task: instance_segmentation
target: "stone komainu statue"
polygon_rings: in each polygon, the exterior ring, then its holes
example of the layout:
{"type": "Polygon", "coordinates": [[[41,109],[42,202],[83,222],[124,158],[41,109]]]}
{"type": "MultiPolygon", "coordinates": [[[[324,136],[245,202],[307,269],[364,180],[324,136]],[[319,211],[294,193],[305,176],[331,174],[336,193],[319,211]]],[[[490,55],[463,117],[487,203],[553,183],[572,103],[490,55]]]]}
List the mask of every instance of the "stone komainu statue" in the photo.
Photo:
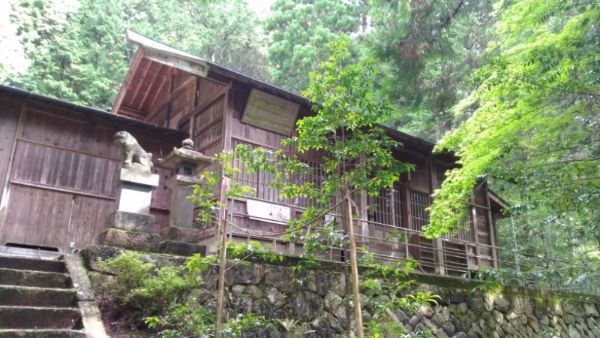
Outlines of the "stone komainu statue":
{"type": "Polygon", "coordinates": [[[121,149],[124,155],[123,166],[129,168],[136,167],[142,170],[150,172],[153,166],[152,159],[152,154],[145,151],[131,134],[126,131],[118,131],[114,136],[114,141],[121,149]]]}

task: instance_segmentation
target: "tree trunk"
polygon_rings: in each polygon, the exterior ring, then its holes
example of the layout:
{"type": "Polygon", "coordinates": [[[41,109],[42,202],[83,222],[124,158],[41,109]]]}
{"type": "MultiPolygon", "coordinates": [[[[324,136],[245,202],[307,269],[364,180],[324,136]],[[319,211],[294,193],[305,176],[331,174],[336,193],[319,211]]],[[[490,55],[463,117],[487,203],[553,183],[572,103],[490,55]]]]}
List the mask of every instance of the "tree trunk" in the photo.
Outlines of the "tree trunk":
{"type": "Polygon", "coordinates": [[[219,228],[219,241],[220,245],[219,252],[219,275],[218,282],[217,301],[216,328],[215,337],[220,338],[222,333],[223,327],[224,305],[225,269],[226,271],[227,255],[227,212],[226,208],[227,200],[227,191],[229,187],[229,179],[226,177],[222,177],[220,196],[221,208],[219,214],[218,224],[219,228]]]}
{"type": "Polygon", "coordinates": [[[349,190],[346,190],[345,192],[346,206],[345,204],[344,226],[348,234],[350,246],[350,257],[352,281],[355,327],[355,336],[358,338],[364,338],[363,328],[361,304],[359,286],[359,278],[357,258],[356,238],[354,232],[352,214],[352,204],[349,190]]]}

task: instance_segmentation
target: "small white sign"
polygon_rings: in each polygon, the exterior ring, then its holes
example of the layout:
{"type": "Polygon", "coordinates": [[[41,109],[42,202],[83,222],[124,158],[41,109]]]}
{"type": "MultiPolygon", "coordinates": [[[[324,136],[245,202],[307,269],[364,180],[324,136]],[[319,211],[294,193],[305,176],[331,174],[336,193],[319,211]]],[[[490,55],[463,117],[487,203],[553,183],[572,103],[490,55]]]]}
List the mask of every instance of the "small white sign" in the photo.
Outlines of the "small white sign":
{"type": "Polygon", "coordinates": [[[261,201],[253,200],[248,199],[247,202],[247,212],[250,218],[253,219],[265,221],[265,220],[272,221],[276,223],[286,223],[289,221],[291,214],[291,209],[285,206],[261,201]]]}

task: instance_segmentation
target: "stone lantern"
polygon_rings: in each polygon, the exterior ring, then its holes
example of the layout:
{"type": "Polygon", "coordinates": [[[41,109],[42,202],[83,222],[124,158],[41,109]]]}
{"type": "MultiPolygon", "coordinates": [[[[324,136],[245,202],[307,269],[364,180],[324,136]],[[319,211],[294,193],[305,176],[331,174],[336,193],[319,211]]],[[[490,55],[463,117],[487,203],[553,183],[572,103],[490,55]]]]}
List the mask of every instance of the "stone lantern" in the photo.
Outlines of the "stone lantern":
{"type": "Polygon", "coordinates": [[[194,221],[194,213],[195,205],[187,198],[192,192],[192,185],[199,183],[198,174],[211,164],[211,159],[203,154],[193,149],[193,140],[187,139],[182,142],[181,148],[174,148],[172,152],[163,159],[158,160],[164,166],[174,170],[174,175],[166,183],[168,187],[172,189],[172,194],[170,206],[169,226],[180,228],[191,228],[194,221]]]}

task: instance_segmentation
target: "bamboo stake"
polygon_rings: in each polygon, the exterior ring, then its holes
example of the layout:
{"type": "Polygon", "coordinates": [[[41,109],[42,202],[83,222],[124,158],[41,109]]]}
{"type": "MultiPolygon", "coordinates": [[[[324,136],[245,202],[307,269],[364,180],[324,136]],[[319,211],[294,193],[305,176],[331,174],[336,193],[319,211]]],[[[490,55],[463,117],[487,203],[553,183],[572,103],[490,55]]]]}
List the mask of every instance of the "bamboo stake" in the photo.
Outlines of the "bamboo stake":
{"type": "Polygon", "coordinates": [[[346,189],[345,194],[346,204],[344,221],[346,229],[348,233],[350,244],[350,255],[352,279],[355,325],[355,334],[357,338],[364,338],[363,328],[361,304],[359,286],[359,277],[357,259],[356,239],[354,233],[352,215],[352,204],[349,190],[346,189]]]}
{"type": "Polygon", "coordinates": [[[227,191],[229,187],[229,178],[223,176],[222,179],[220,195],[221,205],[220,213],[218,222],[219,226],[219,238],[220,242],[219,255],[219,275],[218,282],[216,328],[215,337],[220,338],[223,330],[224,302],[225,275],[227,259],[227,229],[228,223],[226,218],[227,216],[226,204],[227,196],[227,191]]]}

